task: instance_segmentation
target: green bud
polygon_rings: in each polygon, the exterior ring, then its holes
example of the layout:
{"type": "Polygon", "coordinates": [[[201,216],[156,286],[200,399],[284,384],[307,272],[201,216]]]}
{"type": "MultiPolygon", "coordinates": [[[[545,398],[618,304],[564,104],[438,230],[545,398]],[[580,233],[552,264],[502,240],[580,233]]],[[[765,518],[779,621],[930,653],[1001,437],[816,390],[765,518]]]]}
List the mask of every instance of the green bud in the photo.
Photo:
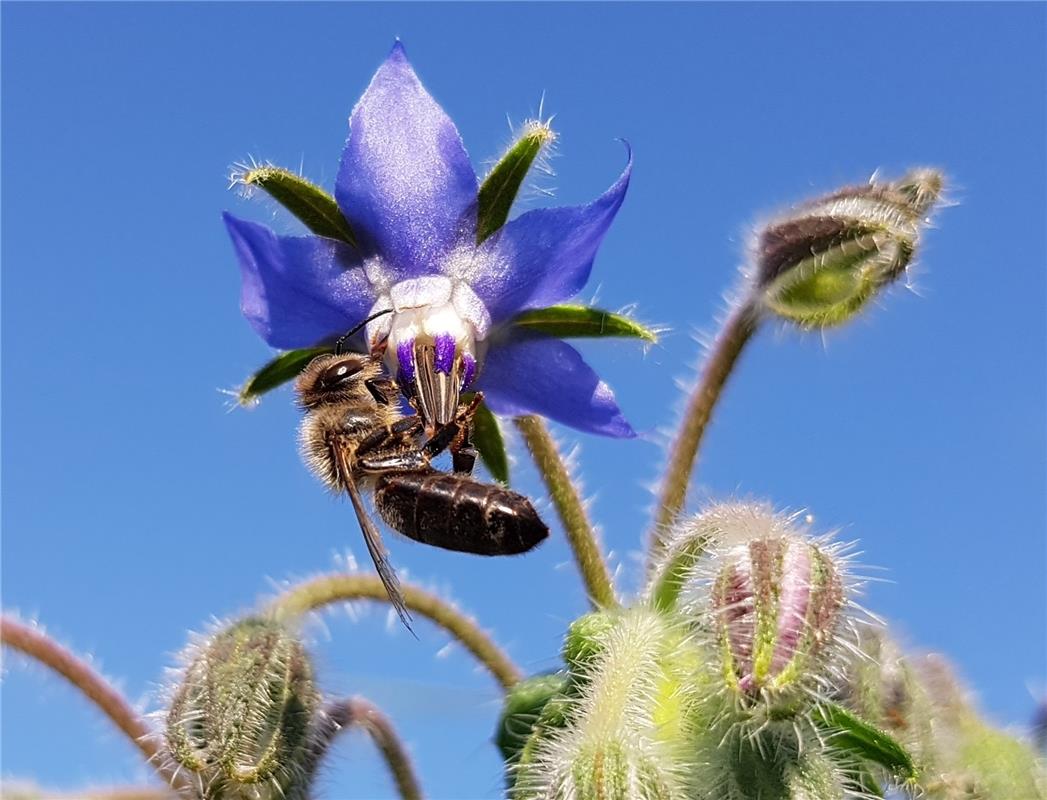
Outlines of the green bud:
{"type": "Polygon", "coordinates": [[[645,757],[642,748],[627,742],[608,742],[599,747],[579,753],[572,765],[570,773],[548,798],[558,800],[669,800],[679,796],[669,779],[662,774],[653,758],[645,757]]]}
{"type": "Polygon", "coordinates": [[[567,677],[563,672],[534,676],[521,681],[510,689],[505,698],[502,715],[495,736],[495,741],[507,765],[515,763],[537,724],[547,704],[564,690],[567,683],[567,677]]]}
{"type": "Polygon", "coordinates": [[[583,675],[589,665],[604,647],[608,636],[621,619],[621,615],[613,612],[597,611],[584,615],[573,622],[569,627],[563,646],[563,658],[573,676],[578,677],[583,675]]]}
{"type": "Polygon", "coordinates": [[[181,768],[197,774],[205,797],[219,800],[238,798],[262,800],[304,797],[312,755],[313,720],[320,706],[311,664],[302,644],[282,624],[265,618],[248,618],[232,624],[189,651],[183,680],[174,693],[166,718],[165,737],[170,756],[181,768]]]}
{"type": "Polygon", "coordinates": [[[807,203],[764,227],[758,236],[753,256],[756,288],[761,292],[763,304],[771,311],[806,328],[822,328],[846,323],[886,286],[903,274],[914,258],[920,234],[942,190],[942,176],[934,170],[916,169],[895,182],[873,181],[865,185],[846,188],[807,203]]]}
{"type": "Polygon", "coordinates": [[[930,655],[920,660],[919,673],[921,688],[927,692],[930,704],[929,713],[939,744],[935,766],[944,779],[937,781],[926,780],[922,785],[931,798],[985,798],[989,800],[1017,798],[1040,800],[1047,798],[1047,770],[1042,759],[1029,742],[995,729],[986,723],[971,702],[966,689],[960,684],[948,662],[942,657],[930,655]]]}
{"type": "Polygon", "coordinates": [[[677,625],[649,608],[639,607],[612,614],[588,614],[573,625],[564,650],[572,670],[562,710],[555,698],[543,708],[543,716],[552,707],[563,716],[563,725],[544,729],[539,725],[525,747],[516,771],[512,796],[518,800],[622,798],[683,798],[683,779],[688,762],[693,759],[685,707],[692,695],[685,682],[695,667],[691,637],[686,635],[686,626],[677,625]]]}

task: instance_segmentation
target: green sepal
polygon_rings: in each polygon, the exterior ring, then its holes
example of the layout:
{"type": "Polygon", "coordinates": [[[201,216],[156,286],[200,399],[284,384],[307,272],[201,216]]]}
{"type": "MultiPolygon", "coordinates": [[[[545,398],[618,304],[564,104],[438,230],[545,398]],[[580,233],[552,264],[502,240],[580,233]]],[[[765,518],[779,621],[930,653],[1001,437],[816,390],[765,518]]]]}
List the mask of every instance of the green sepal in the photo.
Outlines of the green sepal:
{"type": "Polygon", "coordinates": [[[658,336],[655,331],[623,315],[599,309],[578,305],[556,305],[523,312],[511,320],[510,325],[561,338],[619,337],[638,338],[651,343],[657,342],[658,336]]]}
{"type": "Polygon", "coordinates": [[[903,746],[889,734],[862,720],[848,710],[835,703],[825,702],[818,704],[813,719],[814,723],[826,737],[831,746],[864,760],[873,762],[885,768],[893,775],[907,780],[916,779],[917,769],[911,756],[903,746]]]}
{"type": "Polygon", "coordinates": [[[283,168],[266,165],[247,170],[239,180],[247,187],[257,186],[264,190],[304,224],[313,234],[339,240],[355,247],[356,241],[351,229],[333,197],[321,188],[295,173],[283,168]]]}
{"type": "Polygon", "coordinates": [[[851,785],[860,792],[863,797],[884,798],[885,791],[866,763],[859,761],[854,764],[848,764],[848,775],[851,785]]]}
{"type": "Polygon", "coordinates": [[[504,438],[498,420],[484,402],[477,409],[473,419],[474,426],[472,436],[472,441],[478,452],[483,463],[494,479],[505,485],[509,485],[509,461],[504,438]]]}
{"type": "Polygon", "coordinates": [[[257,371],[243,384],[237,395],[237,400],[241,405],[248,406],[257,402],[262,395],[296,378],[301,371],[318,355],[333,352],[332,347],[317,347],[285,351],[276,356],[257,371]]]}
{"type": "Polygon", "coordinates": [[[511,689],[506,696],[494,740],[499,749],[506,764],[510,765],[517,762],[543,711],[550,700],[561,693],[567,684],[568,678],[562,671],[549,674],[538,675],[523,680],[511,689]]]}
{"type": "Polygon", "coordinates": [[[698,561],[706,554],[710,541],[709,537],[699,536],[688,541],[676,552],[671,554],[663,569],[657,577],[650,594],[651,603],[656,610],[666,613],[676,610],[680,596],[698,561]]]}
{"type": "Polygon", "coordinates": [[[526,126],[522,134],[502,157],[483,181],[478,194],[477,243],[480,243],[504,225],[521,186],[534,161],[544,147],[554,139],[555,135],[548,125],[540,122],[532,122],[526,126]]]}

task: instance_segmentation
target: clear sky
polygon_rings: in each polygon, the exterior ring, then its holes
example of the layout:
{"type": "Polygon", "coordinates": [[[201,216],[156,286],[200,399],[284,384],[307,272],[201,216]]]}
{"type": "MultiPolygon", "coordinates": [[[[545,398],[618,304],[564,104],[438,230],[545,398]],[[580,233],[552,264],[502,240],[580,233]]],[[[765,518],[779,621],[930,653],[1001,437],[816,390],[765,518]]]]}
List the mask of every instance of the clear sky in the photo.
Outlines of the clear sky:
{"type": "MultiPolygon", "coordinates": [[[[520,122],[544,103],[560,135],[552,203],[582,203],[604,190],[623,167],[622,136],[635,149],[634,181],[583,297],[673,328],[649,353],[626,341],[581,343],[645,439],[624,443],[561,431],[566,445],[580,444],[578,463],[625,590],[636,590],[652,482],[664,460],[658,431],[671,427],[699,351],[693,334],[710,331],[744,254],[753,219],[813,193],[918,165],[935,165],[949,174],[953,201],[927,237],[913,293],[899,287],[858,323],[824,338],[767,329],[745,356],[706,441],[694,499],[739,495],[812,511],[818,528],[860,540],[865,573],[886,577],[864,598],[912,647],[947,652],[995,720],[1025,725],[1045,681],[1045,97],[1044,4],[582,5],[3,4],[3,605],[38,618],[74,649],[91,653],[134,699],[148,703],[189,631],[248,608],[279,581],[334,567],[347,551],[364,554],[354,516],[306,472],[295,451],[296,412],[285,389],[253,411],[228,412],[223,394],[270,355],[238,312],[239,276],[219,214],[224,208],[292,232],[296,223],[264,202],[243,200],[225,187],[228,166],[250,155],[295,168],[331,187],[349,110],[398,35],[426,86],[455,119],[478,169],[495,158],[510,136],[506,116],[520,122]]],[[[422,621],[415,641],[376,609],[354,621],[338,612],[310,630],[323,686],[333,693],[365,693],[392,714],[415,754],[426,790],[436,798],[493,796],[500,785],[499,759],[489,740],[499,706],[495,683],[422,621]]],[[[393,559],[404,573],[451,596],[480,618],[529,672],[554,667],[564,626],[587,606],[559,528],[546,545],[522,559],[482,560],[394,540],[393,559]]],[[[11,663],[4,676],[2,773],[63,788],[146,778],[136,754],[91,708],[49,675],[11,663]]],[[[391,788],[368,743],[356,735],[339,744],[322,781],[324,797],[386,796],[391,788]]],[[[542,496],[534,474],[517,445],[516,482],[521,491],[542,496]]]]}

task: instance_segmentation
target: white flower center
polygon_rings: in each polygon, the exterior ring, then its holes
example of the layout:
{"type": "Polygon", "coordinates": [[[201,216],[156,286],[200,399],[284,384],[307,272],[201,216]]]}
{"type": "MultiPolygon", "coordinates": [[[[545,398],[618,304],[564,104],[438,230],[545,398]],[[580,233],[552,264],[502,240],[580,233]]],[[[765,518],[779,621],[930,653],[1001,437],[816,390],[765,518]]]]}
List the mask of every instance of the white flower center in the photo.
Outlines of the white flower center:
{"type": "Polygon", "coordinates": [[[478,368],[478,358],[491,324],[490,316],[484,304],[466,282],[441,275],[430,275],[401,281],[380,295],[370,313],[392,309],[392,313],[372,321],[367,327],[367,338],[373,348],[385,343],[385,360],[390,372],[396,376],[405,394],[416,402],[419,411],[429,426],[446,424],[452,420],[457,410],[460,392],[475,379],[478,368]]]}

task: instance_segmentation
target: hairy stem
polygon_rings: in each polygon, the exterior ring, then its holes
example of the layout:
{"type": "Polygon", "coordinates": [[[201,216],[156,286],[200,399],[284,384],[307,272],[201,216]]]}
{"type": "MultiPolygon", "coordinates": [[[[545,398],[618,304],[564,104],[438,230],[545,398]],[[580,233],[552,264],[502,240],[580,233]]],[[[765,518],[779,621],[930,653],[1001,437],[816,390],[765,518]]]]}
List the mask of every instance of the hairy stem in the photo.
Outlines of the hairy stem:
{"type": "Polygon", "coordinates": [[[0,618],[0,640],[4,645],[15,649],[47,666],[67,680],[102,711],[129,739],[161,777],[170,783],[172,776],[162,767],[159,757],[159,747],[151,729],[121,694],[85,662],[36,628],[5,615],[0,618]]]}
{"type": "Polygon", "coordinates": [[[656,517],[650,537],[649,564],[662,552],[666,533],[678,516],[684,504],[688,487],[702,439],[725,384],[745,346],[759,327],[760,317],[759,307],[753,299],[749,298],[736,307],[725,321],[704,364],[699,382],[689,401],[679,430],[671,447],[669,465],[664,476],[656,507],[656,517]]]}
{"type": "Polygon", "coordinates": [[[409,754],[388,717],[375,705],[364,697],[356,697],[333,700],[325,704],[326,725],[317,742],[317,753],[322,756],[329,748],[334,739],[344,730],[356,727],[362,728],[369,734],[385,760],[395,783],[400,797],[404,800],[422,800],[423,794],[409,754]]]}
{"type": "MultiPolygon", "coordinates": [[[[521,680],[522,673],[503,650],[470,618],[446,601],[431,593],[409,583],[402,583],[401,588],[405,604],[408,609],[425,617],[448,632],[481,662],[506,690],[521,680]]],[[[388,603],[389,599],[384,585],[377,576],[368,574],[336,573],[316,577],[297,584],[273,601],[270,611],[278,616],[295,616],[335,603],[357,600],[368,600],[388,603]]]]}
{"type": "Polygon", "coordinates": [[[560,518],[591,601],[596,607],[614,607],[618,604],[608,567],[578,491],[569,474],[555,442],[544,422],[537,416],[518,417],[515,422],[534,460],[560,518]]]}
{"type": "MultiPolygon", "coordinates": [[[[24,796],[28,800],[179,800],[179,795],[170,790],[159,789],[150,787],[123,787],[54,792],[38,790],[34,787],[29,787],[24,796]]],[[[24,797],[18,792],[20,787],[14,786],[10,795],[12,799],[24,797]]],[[[0,786],[0,796],[7,797],[8,795],[2,794],[4,787],[0,786]]]]}

